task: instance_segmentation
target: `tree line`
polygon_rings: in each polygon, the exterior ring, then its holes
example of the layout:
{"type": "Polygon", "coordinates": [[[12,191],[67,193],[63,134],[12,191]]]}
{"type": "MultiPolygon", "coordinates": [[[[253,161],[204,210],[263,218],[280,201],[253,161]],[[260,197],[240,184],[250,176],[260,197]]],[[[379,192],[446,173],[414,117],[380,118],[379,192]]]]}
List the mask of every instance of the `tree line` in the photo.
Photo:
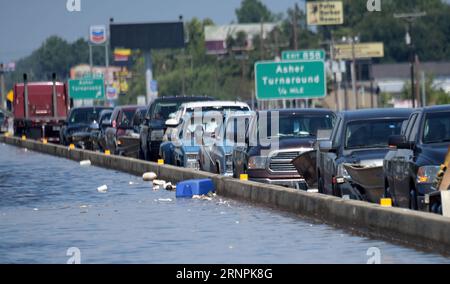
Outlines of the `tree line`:
{"type": "MultiPolygon", "coordinates": [[[[366,1],[344,0],[344,24],[340,26],[307,28],[305,11],[297,5],[288,8],[285,13],[273,13],[260,0],[243,0],[235,11],[237,23],[277,22],[279,24],[266,39],[255,38],[253,44],[254,50],[242,54],[233,51],[233,47],[242,46],[244,35],[227,39],[229,54],[222,56],[207,55],[204,39],[204,26],[214,25],[213,20],[193,18],[184,24],[190,38],[186,48],[181,50],[158,50],[153,52],[154,76],[158,82],[160,95],[207,95],[225,99],[249,100],[253,89],[254,63],[259,60],[272,60],[284,50],[327,48],[327,41],[333,37],[337,42],[344,36],[359,36],[362,42],[383,41],[385,46],[385,58],[375,59],[375,63],[404,62],[409,61],[409,47],[405,44],[406,23],[394,18],[393,14],[423,11],[428,15],[417,20],[413,25],[412,35],[415,49],[421,61],[448,61],[450,57],[450,5],[440,0],[382,0],[382,12],[368,12],[366,6],[366,1]]],[[[16,71],[7,76],[7,84],[10,88],[14,82],[21,81],[22,72],[28,73],[30,80],[49,80],[54,71],[60,80],[67,80],[70,68],[76,65],[89,62],[88,42],[84,39],[69,43],[60,37],[52,36],[30,55],[18,61],[16,65],[16,71]]],[[[132,77],[128,94],[120,97],[120,103],[135,103],[137,95],[145,95],[144,62],[142,54],[137,50],[133,55],[132,77]]],[[[104,65],[104,50],[94,48],[94,65],[104,65]]]]}

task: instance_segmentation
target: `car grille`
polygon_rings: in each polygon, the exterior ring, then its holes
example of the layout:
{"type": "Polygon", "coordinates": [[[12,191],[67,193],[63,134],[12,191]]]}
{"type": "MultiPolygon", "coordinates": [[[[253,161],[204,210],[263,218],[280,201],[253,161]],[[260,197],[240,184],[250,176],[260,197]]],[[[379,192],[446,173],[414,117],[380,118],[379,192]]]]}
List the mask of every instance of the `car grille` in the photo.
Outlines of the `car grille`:
{"type": "Polygon", "coordinates": [[[151,153],[156,155],[157,154],[158,154],[160,149],[160,145],[163,143],[158,141],[157,142],[153,141],[150,143],[150,149],[151,153]]]}
{"type": "Polygon", "coordinates": [[[280,152],[276,153],[270,158],[269,169],[273,172],[294,172],[296,173],[297,171],[293,164],[292,165],[292,160],[296,158],[306,151],[290,151],[288,152],[280,152]]]}

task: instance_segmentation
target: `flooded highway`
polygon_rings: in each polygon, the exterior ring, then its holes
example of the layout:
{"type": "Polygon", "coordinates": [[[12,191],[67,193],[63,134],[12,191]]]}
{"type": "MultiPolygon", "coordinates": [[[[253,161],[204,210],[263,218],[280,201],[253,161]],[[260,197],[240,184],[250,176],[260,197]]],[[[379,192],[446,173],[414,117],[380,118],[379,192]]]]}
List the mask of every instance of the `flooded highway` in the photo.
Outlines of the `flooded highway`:
{"type": "Polygon", "coordinates": [[[353,235],[345,231],[290,214],[226,199],[216,196],[212,200],[176,199],[173,192],[151,190],[150,184],[142,181],[141,177],[95,167],[81,167],[79,163],[0,144],[0,263],[66,263],[70,257],[66,254],[69,248],[79,249],[81,263],[359,263],[364,264],[369,260],[368,251],[379,250],[381,263],[450,263],[450,259],[437,254],[423,252],[381,241],[353,235]],[[109,190],[104,193],[97,192],[97,188],[105,184],[109,190]]]}

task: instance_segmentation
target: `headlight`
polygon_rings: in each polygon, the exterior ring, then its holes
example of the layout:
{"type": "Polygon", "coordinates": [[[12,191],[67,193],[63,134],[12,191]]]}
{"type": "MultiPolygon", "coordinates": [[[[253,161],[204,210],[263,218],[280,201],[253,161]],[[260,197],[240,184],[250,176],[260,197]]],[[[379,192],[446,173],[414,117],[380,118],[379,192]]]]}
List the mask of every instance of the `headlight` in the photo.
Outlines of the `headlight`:
{"type": "Polygon", "coordinates": [[[418,169],[417,176],[417,182],[420,183],[433,183],[437,177],[437,175],[440,169],[440,166],[423,166],[418,169]]]}
{"type": "Polygon", "coordinates": [[[186,167],[189,168],[195,169],[199,169],[198,157],[198,153],[187,153],[186,156],[186,167]]]}
{"type": "Polygon", "coordinates": [[[339,164],[337,170],[337,177],[343,177],[345,179],[351,179],[351,177],[348,173],[343,164],[339,164]]]}
{"type": "Polygon", "coordinates": [[[151,133],[150,138],[151,136],[151,141],[162,141],[164,134],[164,130],[153,130],[151,133]]]}
{"type": "Polygon", "coordinates": [[[231,155],[227,155],[225,156],[225,160],[226,166],[225,164],[226,169],[225,169],[227,173],[233,172],[233,156],[231,155]]]}
{"type": "Polygon", "coordinates": [[[265,169],[266,167],[267,157],[263,156],[253,156],[255,157],[250,157],[248,161],[248,169],[265,169]]]}
{"type": "Polygon", "coordinates": [[[198,153],[187,153],[186,156],[187,160],[198,160],[198,153]]]}

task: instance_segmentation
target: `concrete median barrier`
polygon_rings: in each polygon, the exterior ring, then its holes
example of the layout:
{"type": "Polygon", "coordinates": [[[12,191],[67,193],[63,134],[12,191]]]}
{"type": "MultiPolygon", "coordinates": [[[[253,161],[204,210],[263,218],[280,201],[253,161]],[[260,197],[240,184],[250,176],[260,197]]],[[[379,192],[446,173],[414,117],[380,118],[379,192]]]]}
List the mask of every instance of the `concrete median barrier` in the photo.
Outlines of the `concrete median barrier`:
{"type": "Polygon", "coordinates": [[[364,202],[340,199],[335,197],[312,193],[270,185],[240,180],[199,171],[154,163],[118,156],[108,156],[101,153],[69,148],[60,145],[46,144],[29,140],[23,140],[13,137],[0,136],[0,141],[12,145],[43,153],[77,161],[90,160],[92,165],[125,172],[139,176],[147,172],[153,172],[157,174],[157,178],[176,183],[184,180],[210,178],[214,181],[218,195],[230,198],[263,205],[283,210],[318,220],[369,236],[397,242],[418,248],[434,250],[446,255],[450,255],[450,218],[437,215],[398,208],[387,208],[364,202]]]}

